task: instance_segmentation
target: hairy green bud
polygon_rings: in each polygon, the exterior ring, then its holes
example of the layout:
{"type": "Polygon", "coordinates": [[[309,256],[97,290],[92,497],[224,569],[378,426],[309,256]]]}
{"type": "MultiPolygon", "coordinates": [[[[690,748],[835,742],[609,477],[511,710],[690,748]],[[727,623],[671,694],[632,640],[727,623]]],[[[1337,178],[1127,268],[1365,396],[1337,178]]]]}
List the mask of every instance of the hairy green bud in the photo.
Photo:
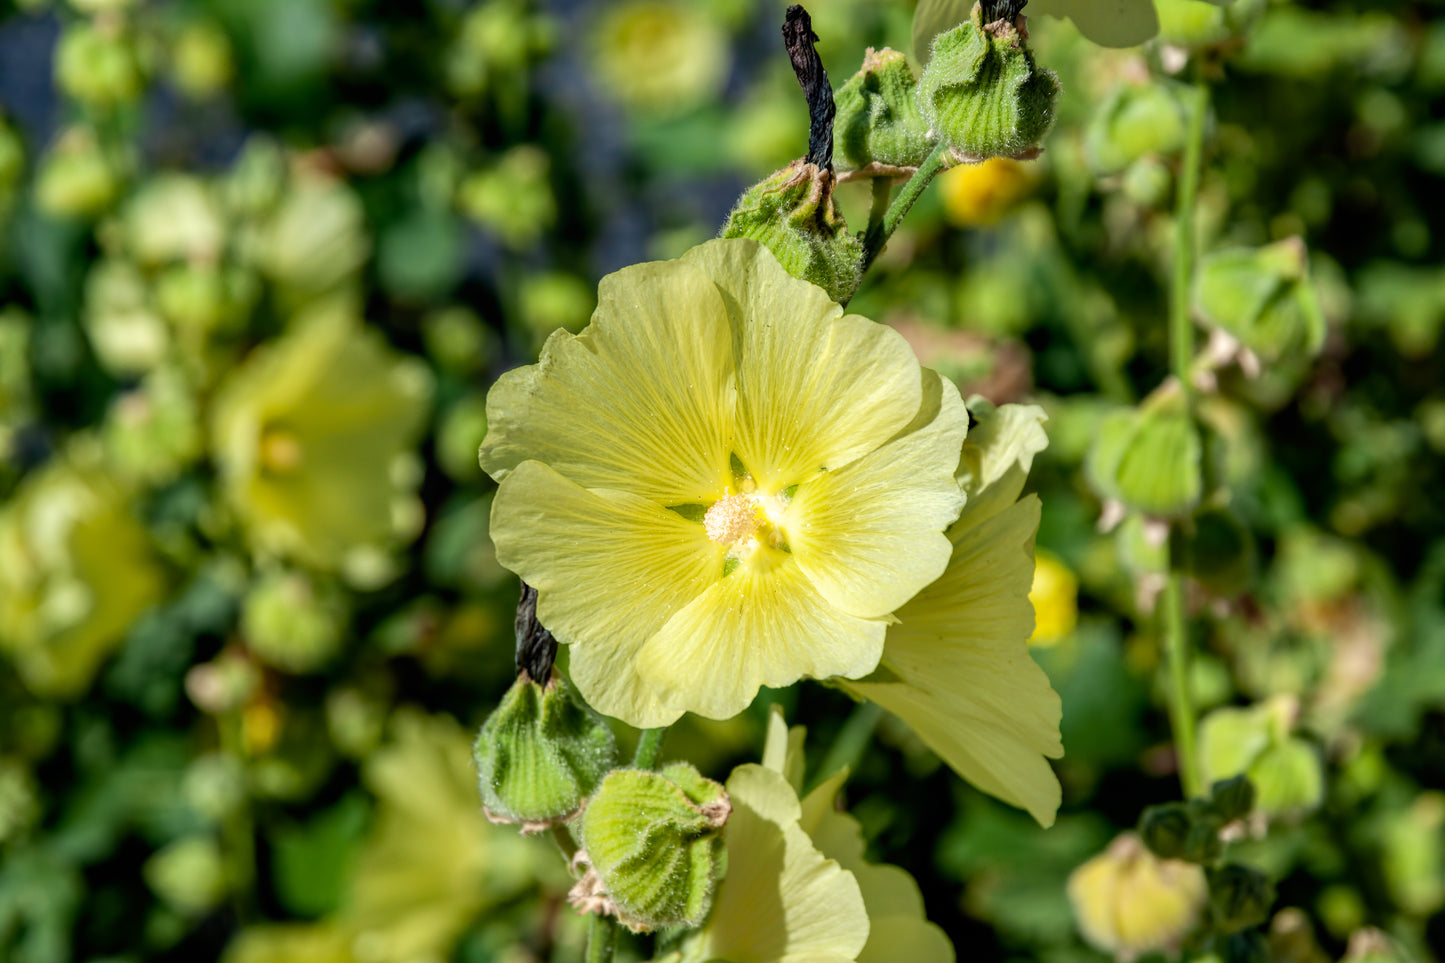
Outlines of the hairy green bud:
{"type": "Polygon", "coordinates": [[[935,38],[932,55],[919,80],[919,97],[922,114],[931,131],[950,145],[958,162],[979,161],[996,155],[1026,160],[1037,155],[1042,141],[1055,120],[1060,85],[1055,73],[1038,67],[1028,46],[1023,17],[983,24],[981,6],[975,4],[971,19],[935,38]]]}
{"type": "Polygon", "coordinates": [[[732,807],[723,785],[703,777],[688,763],[673,763],[659,772],[631,769],[613,771],[602,782],[580,819],[580,849],[577,860],[591,866],[569,894],[569,900],[579,911],[612,914],[636,932],[676,926],[700,926],[709,911],[716,884],[726,869],[722,830],[732,807]]]}
{"type": "Polygon", "coordinates": [[[522,832],[531,834],[572,818],[601,779],[617,762],[615,738],[602,719],[581,702],[567,682],[555,673],[544,686],[523,672],[481,729],[474,750],[484,811],[494,823],[520,823],[522,832]]]}
{"type": "Polygon", "coordinates": [[[932,144],[917,105],[917,82],[904,54],[889,48],[877,50],[868,47],[861,69],[835,93],[834,158],[845,171],[856,172],[856,176],[896,176],[923,163],[931,149],[932,144]]]}
{"type": "Polygon", "coordinates": [[[799,159],[743,193],[719,235],[724,238],[748,237],[765,245],[790,274],[821,286],[833,300],[843,304],[850,299],[861,280],[863,246],[859,238],[851,234],[833,196],[836,179],[831,171],[799,159]]]}

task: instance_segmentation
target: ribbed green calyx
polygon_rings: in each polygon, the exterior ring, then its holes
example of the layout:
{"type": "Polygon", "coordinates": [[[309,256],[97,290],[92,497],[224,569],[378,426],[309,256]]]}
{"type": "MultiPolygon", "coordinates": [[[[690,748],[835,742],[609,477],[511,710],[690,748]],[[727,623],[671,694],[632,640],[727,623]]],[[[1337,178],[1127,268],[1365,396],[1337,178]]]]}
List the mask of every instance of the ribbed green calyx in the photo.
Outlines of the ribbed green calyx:
{"type": "Polygon", "coordinates": [[[536,832],[572,817],[605,774],[617,763],[614,735],[602,720],[581,702],[566,681],[554,673],[545,686],[534,682],[523,672],[482,727],[474,749],[484,810],[493,822],[520,823],[523,832],[536,832]]]}
{"type": "Polygon", "coordinates": [[[902,169],[917,168],[925,159],[933,146],[917,105],[917,82],[904,54],[888,48],[876,51],[869,47],[859,71],[835,93],[834,158],[841,168],[865,176],[898,176],[902,169]]]}
{"type": "Polygon", "coordinates": [[[1275,362],[1292,353],[1317,354],[1323,345],[1326,324],[1308,276],[1308,256],[1304,243],[1296,236],[1263,247],[1226,249],[1201,258],[1192,295],[1196,314],[1209,326],[1226,332],[1265,363],[1275,362]]]}
{"type": "Polygon", "coordinates": [[[799,159],[751,188],[742,195],[721,231],[721,238],[752,238],[767,247],[790,274],[821,286],[835,302],[846,303],[860,283],[863,249],[861,241],[850,233],[833,197],[836,180],[831,171],[799,159]]]}
{"type": "Polygon", "coordinates": [[[984,25],[979,5],[975,5],[970,20],[936,37],[931,56],[919,81],[919,100],[923,118],[934,134],[949,143],[958,161],[979,161],[995,155],[1023,159],[1034,157],[1054,121],[1060,86],[1055,73],[1038,67],[1028,46],[1022,15],[1011,22],[1000,20],[984,25]]]}
{"type": "Polygon", "coordinates": [[[1187,514],[1198,504],[1202,493],[1202,441],[1179,384],[1170,382],[1157,391],[1138,408],[1121,411],[1104,419],[1085,462],[1086,477],[1099,495],[1120,503],[1127,509],[1150,516],[1177,517],[1187,514]]]}
{"type": "Polygon", "coordinates": [[[580,843],[591,868],[569,895],[574,906],[585,911],[610,913],[637,932],[665,927],[702,925],[711,905],[714,890],[726,867],[722,831],[732,806],[722,785],[701,776],[689,763],[673,763],[658,772],[630,769],[612,771],[602,782],[580,819],[580,843]]]}

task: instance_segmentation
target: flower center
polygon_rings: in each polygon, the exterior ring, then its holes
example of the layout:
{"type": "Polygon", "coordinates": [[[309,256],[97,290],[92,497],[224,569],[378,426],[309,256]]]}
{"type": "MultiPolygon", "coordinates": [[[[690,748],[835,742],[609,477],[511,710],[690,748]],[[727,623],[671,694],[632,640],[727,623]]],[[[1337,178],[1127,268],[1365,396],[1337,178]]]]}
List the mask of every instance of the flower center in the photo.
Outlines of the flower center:
{"type": "Polygon", "coordinates": [[[765,558],[781,559],[780,553],[789,553],[785,528],[786,509],[790,499],[785,495],[763,495],[751,490],[738,494],[728,494],[717,500],[704,514],[703,525],[710,540],[729,547],[727,555],[731,563],[745,562],[751,566],[765,563],[765,558]]]}
{"type": "Polygon", "coordinates": [[[726,495],[713,504],[704,515],[703,523],[708,537],[719,544],[732,545],[751,537],[757,529],[761,521],[755,497],[749,494],[726,495]]]}

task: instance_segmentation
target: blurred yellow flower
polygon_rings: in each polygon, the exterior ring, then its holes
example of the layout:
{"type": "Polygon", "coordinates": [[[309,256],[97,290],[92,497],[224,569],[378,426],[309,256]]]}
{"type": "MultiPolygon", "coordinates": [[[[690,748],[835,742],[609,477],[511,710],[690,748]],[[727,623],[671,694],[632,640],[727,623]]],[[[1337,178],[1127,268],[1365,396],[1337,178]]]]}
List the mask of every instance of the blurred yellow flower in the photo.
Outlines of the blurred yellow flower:
{"type": "Polygon", "coordinates": [[[1028,654],[1027,641],[1033,630],[1033,610],[1027,598],[1034,571],[1033,542],[1041,508],[1036,495],[1018,499],[1034,455],[1046,446],[1042,408],[1010,404],[997,409],[977,398],[969,406],[978,421],[964,447],[959,479],[969,498],[959,518],[946,532],[954,550],[943,575],[896,612],[878,670],[867,678],[841,684],[845,690],[878,703],[904,721],[960,775],[982,790],[1029,811],[1043,826],[1051,825],[1062,796],[1059,783],[1045,757],[1058,758],[1063,751],[1058,729],[1062,707],[1046,676],[1028,654]]]}
{"type": "Polygon", "coordinates": [[[358,963],[350,950],[352,934],[329,920],[315,923],[269,924],[247,927],[231,941],[222,957],[222,963],[358,963]]]}
{"type": "Polygon", "coordinates": [[[357,859],[350,889],[339,916],[354,938],[350,949],[358,963],[403,963],[449,960],[457,938],[484,908],[515,898],[549,876],[543,871],[556,860],[511,829],[491,825],[482,813],[477,794],[470,739],[453,719],[403,708],[392,717],[393,741],[366,761],[362,778],[378,800],[371,834],[357,859]]]}
{"type": "Polygon", "coordinates": [[[593,64],[599,81],[628,108],[660,114],[674,114],[699,105],[722,90],[729,64],[728,37],[699,4],[677,0],[634,0],[609,7],[593,31],[593,64]]]}
{"type": "Polygon", "coordinates": [[[1033,188],[1036,177],[1026,164],[1004,157],[993,157],[980,163],[962,164],[947,171],[940,179],[940,183],[945,214],[951,223],[960,227],[982,227],[994,224],[1033,188]]]}
{"type": "Polygon", "coordinates": [[[942,531],[956,516],[963,496],[953,475],[968,417],[954,388],[921,367],[897,332],[840,309],[821,289],[789,276],[766,249],[746,239],[708,242],[678,260],[637,265],[603,279],[592,324],[580,335],[556,332],[536,365],[505,374],[491,390],[481,463],[500,483],[490,527],[499,560],[539,590],[538,618],[572,649],[570,668],[576,685],[593,707],[642,728],[669,724],[686,711],[723,719],[747,707],[761,685],[784,686],[802,677],[860,676],[876,668],[891,613],[943,571],[951,548],[942,531]]]}
{"type": "Polygon", "coordinates": [[[431,385],[425,366],[388,348],[377,333],[364,330],[340,305],[328,304],[297,320],[288,334],[260,349],[221,385],[213,409],[212,442],[222,484],[258,553],[290,556],[322,568],[344,570],[358,582],[362,565],[398,541],[414,537],[421,521],[415,491],[419,474],[407,466],[428,411],[431,385]]]}
{"type": "Polygon", "coordinates": [[[1029,598],[1035,613],[1035,628],[1029,643],[1040,646],[1049,646],[1067,637],[1073,630],[1077,622],[1077,606],[1078,578],[1062,560],[1047,551],[1035,549],[1035,568],[1029,598]]]}
{"type": "Polygon", "coordinates": [[[72,698],[83,694],[101,662],[121,640],[134,619],[163,596],[166,580],[142,526],[131,514],[128,495],[113,484],[93,439],[82,439],[56,461],[26,478],[0,512],[0,653],[11,660],[28,690],[45,698],[72,698]]]}
{"type": "Polygon", "coordinates": [[[1136,835],[1127,832],[1116,838],[1105,851],[1081,865],[1069,877],[1067,890],[1081,934],[1092,945],[1125,963],[1152,952],[1173,953],[1199,920],[1208,897],[1208,887],[1201,867],[1178,860],[1162,860],[1151,854],[1136,835]]]}

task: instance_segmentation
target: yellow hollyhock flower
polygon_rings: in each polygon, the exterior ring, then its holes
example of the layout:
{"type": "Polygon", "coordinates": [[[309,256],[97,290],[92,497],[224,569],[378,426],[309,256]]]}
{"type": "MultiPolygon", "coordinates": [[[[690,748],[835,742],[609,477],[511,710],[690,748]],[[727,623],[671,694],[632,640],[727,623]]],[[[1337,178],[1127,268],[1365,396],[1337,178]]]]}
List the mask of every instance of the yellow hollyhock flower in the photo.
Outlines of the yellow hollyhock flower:
{"type": "Polygon", "coordinates": [[[889,328],[844,312],[821,289],[788,275],[764,246],[742,239],[708,242],[674,261],[635,265],[603,279],[591,325],[579,335],[553,333],[538,364],[504,374],[490,392],[481,464],[500,483],[490,525],[499,560],[539,590],[538,618],[572,651],[570,669],[577,688],[594,708],[641,728],[670,724],[685,711],[726,719],[749,705],[761,685],[785,686],[803,677],[860,677],[877,667],[891,613],[943,572],[952,548],[942,530],[956,517],[964,497],[954,476],[968,416],[954,388],[918,364],[904,339],[889,328]]]}
{"type": "Polygon", "coordinates": [[[1045,757],[1061,757],[1060,699],[1028,652],[1027,642],[1034,628],[1034,613],[1028,597],[1033,577],[1033,541],[1041,512],[1036,495],[1018,499],[1033,457],[1047,445],[1042,408],[1009,404],[997,409],[978,398],[970,406],[978,421],[965,444],[958,477],[969,501],[947,534],[954,551],[943,574],[895,613],[878,670],[865,679],[841,683],[848,692],[873,701],[902,719],[961,776],[983,791],[1029,811],[1043,826],[1051,825],[1061,799],[1060,785],[1045,757]]]}
{"type": "Polygon", "coordinates": [[[1201,867],[1181,860],[1162,860],[1153,855],[1134,834],[1127,832],[1116,838],[1105,851],[1076,868],[1067,881],[1068,894],[1078,926],[1086,941],[1124,963],[1128,963],[1142,955],[1162,951],[1171,956],[1197,924],[1208,898],[1208,886],[1201,867]]]}
{"type": "Polygon", "coordinates": [[[1029,641],[1037,646],[1050,646],[1067,637],[1077,625],[1078,611],[1077,604],[1078,578],[1059,557],[1042,550],[1037,550],[1035,567],[1029,598],[1035,613],[1035,629],[1029,641]]]}
{"type": "MultiPolygon", "coordinates": [[[[823,855],[836,861],[857,880],[864,901],[869,922],[868,941],[856,958],[859,963],[887,963],[903,959],[914,963],[954,963],[954,948],[941,929],[927,920],[919,886],[907,872],[896,866],[870,863],[863,858],[866,846],[858,820],[836,807],[836,798],[849,773],[845,767],[822,782],[802,799],[800,824],[823,855]]],[[[802,727],[787,728],[780,708],[775,706],[769,721],[763,765],[783,775],[795,791],[801,792],[804,768],[803,741],[806,730],[802,727]]]]}
{"type": "Polygon", "coordinates": [[[388,348],[377,333],[368,331],[340,304],[328,304],[297,318],[287,335],[258,350],[220,386],[213,409],[212,444],[223,488],[258,554],[289,556],[323,569],[341,569],[357,583],[371,582],[363,570],[385,549],[414,537],[421,525],[421,507],[414,494],[421,474],[410,465],[430,404],[431,378],[424,366],[388,348]]]}

